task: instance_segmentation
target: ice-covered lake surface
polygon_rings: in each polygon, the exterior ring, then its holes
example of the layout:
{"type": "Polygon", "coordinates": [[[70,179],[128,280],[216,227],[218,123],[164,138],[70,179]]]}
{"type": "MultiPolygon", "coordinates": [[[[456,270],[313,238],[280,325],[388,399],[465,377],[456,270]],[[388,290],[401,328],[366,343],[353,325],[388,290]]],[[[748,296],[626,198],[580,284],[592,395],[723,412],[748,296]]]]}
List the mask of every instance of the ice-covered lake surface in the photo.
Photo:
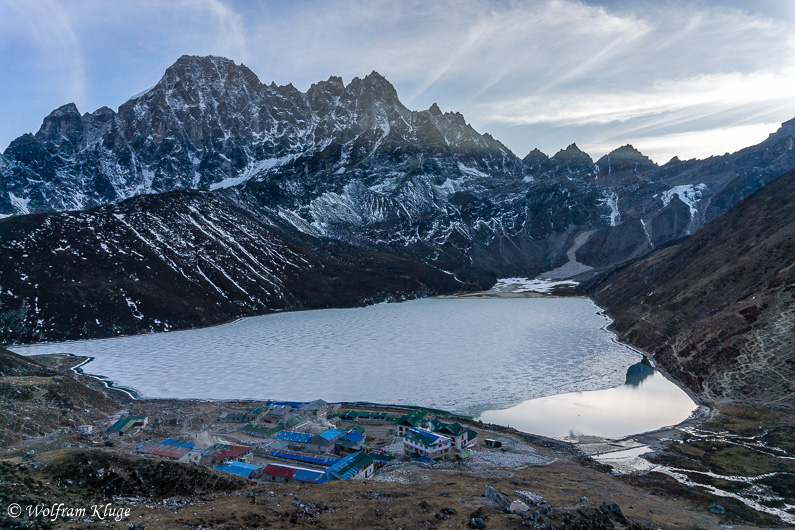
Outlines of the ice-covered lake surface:
{"type": "Polygon", "coordinates": [[[532,399],[508,408],[486,411],[478,418],[485,422],[510,426],[522,431],[572,441],[579,441],[583,435],[610,438],[618,438],[678,424],[687,418],[697,407],[690,397],[672,382],[642,361],[627,368],[625,384],[616,387],[586,392],[573,392],[532,399]]]}
{"type": "Polygon", "coordinates": [[[253,317],[211,328],[105,339],[46,344],[14,348],[21,354],[67,353],[95,358],[82,369],[151,398],[253,399],[355,401],[426,406],[474,416],[489,410],[508,408],[535,398],[618,387],[624,383],[627,369],[642,357],[617,341],[605,327],[609,321],[587,298],[538,298],[433,298],[359,308],[304,311],[253,317]]]}

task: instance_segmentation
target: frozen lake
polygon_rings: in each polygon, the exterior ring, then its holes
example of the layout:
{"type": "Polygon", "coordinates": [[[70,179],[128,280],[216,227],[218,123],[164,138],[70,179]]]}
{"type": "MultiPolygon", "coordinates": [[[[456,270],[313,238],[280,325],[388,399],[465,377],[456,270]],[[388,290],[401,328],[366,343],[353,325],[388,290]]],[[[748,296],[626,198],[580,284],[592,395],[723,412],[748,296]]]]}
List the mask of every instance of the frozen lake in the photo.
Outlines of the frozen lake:
{"type": "Polygon", "coordinates": [[[532,399],[509,408],[485,411],[477,418],[485,422],[510,426],[519,430],[550,437],[575,441],[582,435],[617,438],[678,424],[689,416],[697,407],[690,397],[672,382],[643,362],[628,367],[625,384],[617,387],[585,392],[574,392],[532,399]]]}
{"type": "Polygon", "coordinates": [[[609,320],[586,298],[433,298],[361,308],[306,311],[254,317],[212,328],[87,341],[47,344],[14,348],[21,354],[67,353],[95,358],[82,369],[87,373],[101,376],[150,398],[253,399],[352,401],[428,406],[477,417],[485,411],[509,408],[535,398],[621,387],[629,368],[642,358],[638,353],[614,340],[613,334],[604,329],[609,320]]]}

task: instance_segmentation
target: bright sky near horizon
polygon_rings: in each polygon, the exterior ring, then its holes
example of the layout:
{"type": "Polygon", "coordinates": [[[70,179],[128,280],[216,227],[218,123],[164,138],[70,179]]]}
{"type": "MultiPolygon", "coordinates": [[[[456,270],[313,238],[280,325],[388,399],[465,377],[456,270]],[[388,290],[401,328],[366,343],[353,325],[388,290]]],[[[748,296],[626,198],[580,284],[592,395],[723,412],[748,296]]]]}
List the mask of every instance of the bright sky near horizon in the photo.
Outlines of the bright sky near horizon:
{"type": "Polygon", "coordinates": [[[299,2],[224,0],[125,1],[81,0],[0,0],[0,151],[19,135],[37,130],[48,112],[71,101],[84,113],[106,105],[115,109],[131,96],[155,84],[168,66],[183,54],[224,56],[249,66],[264,83],[292,84],[303,91],[316,81],[340,74],[346,83],[375,69],[394,84],[403,103],[412,110],[426,109],[435,101],[445,111],[459,111],[479,132],[489,132],[521,157],[536,147],[550,155],[574,141],[594,158],[629,142],[661,164],[675,155],[684,158],[715,156],[759,142],[795,115],[795,2],[787,0],[639,0],[462,0],[422,1],[308,0],[299,2]]]}

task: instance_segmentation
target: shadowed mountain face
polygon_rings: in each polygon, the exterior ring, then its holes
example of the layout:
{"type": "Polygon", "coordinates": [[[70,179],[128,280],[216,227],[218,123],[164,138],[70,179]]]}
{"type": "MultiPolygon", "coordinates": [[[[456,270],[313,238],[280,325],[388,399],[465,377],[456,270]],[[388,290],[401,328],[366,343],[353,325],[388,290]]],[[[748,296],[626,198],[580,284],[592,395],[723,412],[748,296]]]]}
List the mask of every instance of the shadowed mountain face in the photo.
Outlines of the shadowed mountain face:
{"type": "Polygon", "coordinates": [[[777,179],[710,223],[685,242],[662,249],[588,286],[597,302],[608,310],[615,320],[613,326],[621,338],[654,354],[657,361],[670,373],[713,403],[734,402],[765,406],[795,406],[795,222],[795,170],[777,179]]]}
{"type": "Polygon", "coordinates": [[[0,280],[8,300],[21,299],[23,304],[15,311],[5,311],[0,326],[0,342],[27,342],[108,336],[213,325],[243,316],[277,311],[351,306],[448,292],[467,287],[450,275],[428,265],[390,255],[358,249],[339,242],[320,240],[290,231],[288,240],[279,226],[234,200],[234,193],[180,192],[138,197],[118,204],[88,211],[13,217],[0,223],[0,237],[8,249],[0,263],[0,280]],[[36,296],[29,299],[30,279],[34,279],[36,296]]]}
{"type": "MultiPolygon", "coordinates": [[[[181,249],[166,267],[186,271],[203,258],[191,237],[215,233],[210,212],[224,218],[228,210],[245,211],[235,230],[226,229],[230,246],[241,245],[266,226],[286,243],[323,242],[344,253],[387,256],[440,271],[463,288],[488,287],[498,277],[536,274],[570,264],[565,270],[600,270],[633,260],[658,247],[688,235],[795,164],[794,119],[761,144],[727,156],[657,165],[630,146],[622,146],[596,162],[574,144],[550,157],[535,149],[522,161],[490,135],[477,133],[459,113],[443,113],[436,104],[423,111],[412,111],[403,106],[391,84],[376,72],[345,85],[338,76],[317,83],[304,93],[291,86],[264,85],[248,68],[223,58],[184,56],[168,69],[158,84],[114,110],[104,108],[82,116],[73,104],[65,105],[46,117],[39,132],[15,139],[0,157],[0,217],[2,245],[19,253],[19,262],[2,264],[6,273],[0,276],[0,305],[26,328],[26,339],[51,337],[46,325],[31,324],[76,314],[96,301],[90,282],[76,287],[79,292],[56,306],[41,306],[52,294],[43,290],[51,265],[62,268],[57,251],[40,254],[36,265],[23,257],[48,243],[66,249],[97,247],[82,261],[97,284],[108,285],[113,274],[153,281],[125,259],[110,272],[103,262],[161,243],[150,238],[168,228],[168,243],[181,249]],[[112,234],[124,224],[107,222],[107,211],[91,209],[128,200],[137,213],[135,229],[142,237],[122,238],[112,234]],[[174,212],[188,212],[191,206],[203,213],[178,219],[151,195],[166,193],[174,212]],[[52,231],[45,234],[23,214],[45,213],[52,231]],[[84,237],[105,230],[119,242],[84,237]],[[82,218],[80,226],[62,220],[82,218]],[[86,214],[57,214],[76,209],[86,214]]],[[[158,313],[157,320],[177,328],[278,308],[312,306],[307,297],[298,306],[286,295],[268,294],[269,302],[214,306],[217,315],[208,320],[158,313]]],[[[111,333],[160,329],[136,317],[136,310],[119,294],[108,308],[127,322],[111,333]]],[[[202,292],[217,292],[218,283],[195,272],[202,292]]],[[[263,247],[250,252],[257,262],[268,265],[273,258],[263,247]]],[[[357,283],[356,256],[345,262],[351,282],[357,283]]],[[[187,289],[185,308],[199,304],[187,289]]],[[[224,268],[246,274],[246,265],[224,268]]],[[[283,271],[275,260],[273,274],[283,271]]],[[[144,303],[130,294],[133,305],[144,303]]]]}

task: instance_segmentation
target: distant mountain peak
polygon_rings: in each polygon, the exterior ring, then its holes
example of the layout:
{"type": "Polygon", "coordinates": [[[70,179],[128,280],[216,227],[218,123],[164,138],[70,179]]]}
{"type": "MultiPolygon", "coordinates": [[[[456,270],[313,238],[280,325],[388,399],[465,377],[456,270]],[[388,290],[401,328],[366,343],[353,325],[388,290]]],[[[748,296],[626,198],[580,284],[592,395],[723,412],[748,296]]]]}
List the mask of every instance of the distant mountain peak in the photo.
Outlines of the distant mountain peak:
{"type": "Polygon", "coordinates": [[[614,150],[600,158],[596,163],[599,166],[601,174],[609,174],[615,171],[636,171],[647,170],[657,166],[654,162],[629,143],[614,150]]]}
{"type": "Polygon", "coordinates": [[[617,157],[638,158],[645,157],[640,151],[630,144],[625,145],[615,149],[608,154],[612,157],[617,157]]]}
{"type": "Polygon", "coordinates": [[[370,74],[369,74],[364,78],[365,80],[380,81],[384,81],[388,83],[387,79],[378,72],[376,70],[372,70],[370,74]]]}
{"type": "Polygon", "coordinates": [[[344,89],[345,87],[342,77],[331,75],[326,82],[332,85],[334,85],[340,88],[344,89]]]}
{"type": "Polygon", "coordinates": [[[593,161],[591,157],[577,146],[576,143],[571,143],[566,149],[562,149],[550,159],[560,164],[572,166],[593,165],[593,161]]]}
{"type": "Polygon", "coordinates": [[[543,165],[547,163],[549,159],[548,155],[547,155],[537,148],[535,148],[527,154],[523,160],[524,163],[529,166],[539,168],[543,165]]]}
{"type": "Polygon", "coordinates": [[[249,68],[242,64],[239,65],[232,60],[226,58],[214,56],[203,56],[183,55],[167,69],[155,88],[162,87],[174,89],[181,85],[187,85],[195,87],[198,85],[216,81],[230,82],[234,85],[239,81],[252,88],[262,86],[261,80],[249,68]]]}
{"type": "MultiPolygon", "coordinates": [[[[380,90],[390,94],[394,94],[394,97],[397,98],[397,93],[394,87],[386,78],[376,71],[374,69],[370,74],[366,75],[361,81],[361,86],[364,87],[380,90]]],[[[353,81],[349,87],[354,84],[353,81]]]]}

